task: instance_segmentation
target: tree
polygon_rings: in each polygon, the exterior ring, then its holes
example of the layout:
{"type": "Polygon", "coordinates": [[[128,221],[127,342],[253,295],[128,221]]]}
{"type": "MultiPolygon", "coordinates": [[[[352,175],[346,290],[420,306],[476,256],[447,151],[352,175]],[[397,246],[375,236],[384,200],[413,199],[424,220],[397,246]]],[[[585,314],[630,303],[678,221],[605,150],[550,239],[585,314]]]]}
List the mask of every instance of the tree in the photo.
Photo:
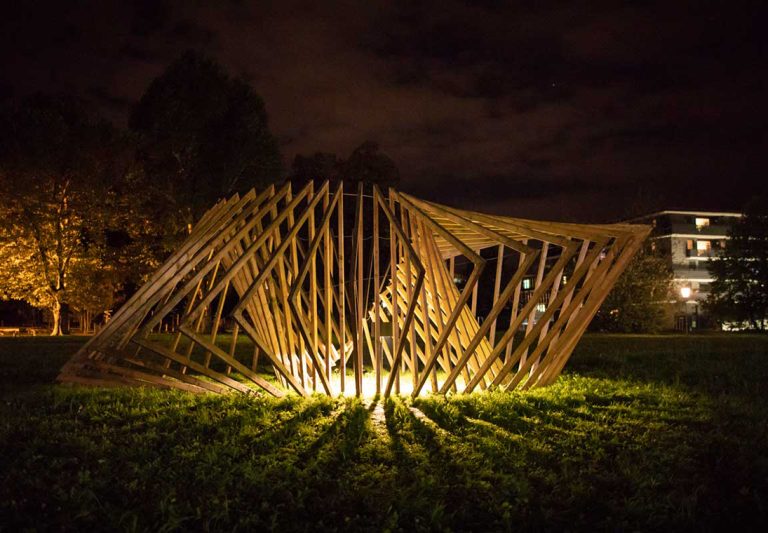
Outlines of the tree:
{"type": "Polygon", "coordinates": [[[279,179],[282,169],[277,141],[270,132],[263,102],[250,85],[243,80],[230,78],[217,63],[194,52],[187,52],[168,67],[163,74],[154,80],[133,110],[129,121],[131,129],[138,135],[139,156],[146,178],[144,185],[154,196],[154,216],[163,218],[168,233],[179,233],[188,228],[219,199],[255,187],[260,188],[279,179]]]}
{"type": "Polygon", "coordinates": [[[633,258],[625,272],[621,275],[594,318],[590,328],[599,331],[633,333],[650,333],[657,332],[663,327],[664,315],[664,305],[668,299],[672,286],[673,275],[665,259],[647,251],[641,251],[633,258]]]}
{"type": "Polygon", "coordinates": [[[385,154],[379,151],[379,145],[371,141],[366,141],[354,150],[347,160],[341,164],[340,176],[346,181],[353,182],[374,183],[384,190],[391,186],[395,186],[399,181],[399,172],[393,160],[385,154]]]}
{"type": "Polygon", "coordinates": [[[333,153],[317,152],[311,156],[296,155],[293,162],[291,174],[291,179],[297,184],[303,184],[314,181],[317,185],[327,180],[334,181],[340,179],[340,172],[342,161],[333,153]]]}
{"type": "Polygon", "coordinates": [[[708,267],[713,280],[705,307],[712,317],[720,321],[732,321],[748,325],[752,329],[764,331],[768,317],[768,205],[765,199],[757,199],[745,208],[745,215],[731,227],[724,248],[720,250],[717,257],[710,261],[708,267]]]}
{"type": "MultiPolygon", "coordinates": [[[[53,317],[52,335],[62,334],[62,306],[69,304],[107,309],[113,288],[95,290],[92,280],[102,267],[105,228],[109,222],[108,207],[111,183],[124,174],[125,154],[123,141],[110,125],[88,117],[75,101],[67,98],[34,97],[20,103],[6,105],[0,112],[0,262],[3,266],[3,274],[0,278],[0,296],[27,301],[33,306],[49,309],[53,317]]],[[[100,274],[103,283],[112,284],[112,277],[100,274]]]]}
{"type": "Polygon", "coordinates": [[[318,152],[311,156],[297,155],[294,159],[291,175],[292,179],[299,183],[304,183],[313,180],[317,183],[327,180],[333,181],[340,179],[351,185],[361,181],[367,184],[376,184],[384,190],[391,186],[396,186],[399,181],[399,172],[396,165],[390,157],[379,151],[379,145],[372,141],[366,141],[356,148],[346,160],[342,159],[331,153],[318,152]]]}

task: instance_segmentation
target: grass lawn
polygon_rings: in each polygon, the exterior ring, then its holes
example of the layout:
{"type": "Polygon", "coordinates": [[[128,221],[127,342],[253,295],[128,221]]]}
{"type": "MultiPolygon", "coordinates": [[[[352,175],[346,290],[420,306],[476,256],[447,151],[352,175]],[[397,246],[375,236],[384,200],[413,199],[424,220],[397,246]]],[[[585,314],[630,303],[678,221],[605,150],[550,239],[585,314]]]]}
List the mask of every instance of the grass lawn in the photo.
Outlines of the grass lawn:
{"type": "Polygon", "coordinates": [[[768,336],[645,336],[585,336],[556,385],[529,393],[490,393],[442,398],[371,400],[290,397],[283,399],[203,396],[146,389],[95,389],[52,385],[59,367],[84,339],[0,338],[0,532],[29,529],[104,530],[403,530],[766,530],[768,515],[768,336]]]}

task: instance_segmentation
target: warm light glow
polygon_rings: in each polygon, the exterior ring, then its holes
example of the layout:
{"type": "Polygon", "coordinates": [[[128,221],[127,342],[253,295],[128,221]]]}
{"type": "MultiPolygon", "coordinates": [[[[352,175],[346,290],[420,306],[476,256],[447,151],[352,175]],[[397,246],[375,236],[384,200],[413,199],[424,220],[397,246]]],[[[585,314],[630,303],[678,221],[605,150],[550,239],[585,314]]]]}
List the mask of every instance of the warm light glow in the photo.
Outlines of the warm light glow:
{"type": "Polygon", "coordinates": [[[151,384],[194,392],[228,393],[230,389],[247,395],[258,389],[279,398],[286,393],[372,396],[378,393],[412,395],[454,391],[470,393],[496,383],[509,390],[545,386],[557,378],[583,330],[650,229],[644,226],[566,225],[528,220],[521,225],[504,217],[464,212],[389,190],[388,197],[374,187],[372,205],[359,183],[356,201],[345,201],[344,184],[324,182],[317,191],[313,181],[294,191],[290,182],[219,202],[195,225],[186,241],[98,334],[64,366],[59,380],[87,384],[95,379],[89,365],[97,354],[111,362],[98,377],[99,382],[151,384]],[[480,283],[484,249],[498,250],[492,287],[480,283]],[[134,328],[129,340],[142,348],[124,361],[111,347],[126,342],[124,325],[134,328]],[[576,264],[567,288],[549,303],[545,295],[558,292],[559,276],[568,260],[576,264]],[[157,336],[153,334],[162,321],[176,319],[170,335],[157,336]],[[472,273],[452,272],[459,255],[470,261],[472,273]],[[588,276],[592,268],[608,281],[592,289],[588,276]],[[257,374],[259,363],[271,363],[274,380],[257,374]],[[507,252],[517,256],[513,270],[502,268],[507,252]],[[550,251],[549,241],[573,243],[558,252],[550,251]],[[233,327],[227,350],[223,348],[226,321],[233,327]],[[238,351],[240,338],[259,348],[238,351]],[[621,243],[626,236],[632,244],[603,247],[594,243],[621,243]],[[175,306],[185,300],[187,311],[178,316],[175,306]],[[528,342],[518,342],[512,334],[520,330],[528,342]],[[481,300],[478,314],[478,291],[493,298],[481,300]],[[352,232],[343,228],[355,217],[352,232]],[[463,290],[449,280],[460,278],[463,290]],[[165,358],[165,365],[157,366],[157,357],[165,358]],[[511,319],[501,315],[512,308],[511,319]]]}
{"type": "Polygon", "coordinates": [[[709,218],[702,218],[696,217],[695,220],[695,224],[697,228],[699,230],[710,225],[710,221],[709,218]]]}
{"type": "Polygon", "coordinates": [[[682,298],[686,299],[690,298],[691,294],[691,288],[687,286],[685,286],[680,288],[680,294],[682,298]]]}
{"type": "MultiPolygon", "coordinates": [[[[333,395],[349,397],[357,395],[354,380],[354,372],[348,371],[346,377],[345,390],[342,394],[340,387],[339,374],[335,374],[331,381],[333,395]]],[[[362,378],[362,392],[361,397],[366,398],[372,398],[376,396],[376,380],[374,371],[366,371],[362,378]]],[[[411,373],[407,371],[403,371],[400,376],[400,395],[407,396],[411,395],[413,391],[413,381],[411,373]]],[[[421,389],[419,396],[427,396],[435,391],[431,391],[431,381],[428,381],[426,385],[421,389]]],[[[386,369],[382,374],[381,389],[382,396],[387,383],[389,373],[386,369]]],[[[461,391],[465,385],[463,378],[457,378],[457,386],[461,391]]],[[[440,386],[445,378],[444,372],[438,372],[438,382],[440,386]]],[[[398,393],[393,385],[392,392],[393,396],[398,393]]]]}

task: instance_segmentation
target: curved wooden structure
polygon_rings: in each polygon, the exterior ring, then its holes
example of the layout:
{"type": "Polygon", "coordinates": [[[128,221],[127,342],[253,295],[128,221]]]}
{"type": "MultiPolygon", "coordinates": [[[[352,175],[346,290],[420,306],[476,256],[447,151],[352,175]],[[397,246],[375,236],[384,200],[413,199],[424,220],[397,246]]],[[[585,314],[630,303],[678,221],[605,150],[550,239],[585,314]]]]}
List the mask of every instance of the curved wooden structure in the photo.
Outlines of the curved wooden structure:
{"type": "Polygon", "coordinates": [[[311,392],[369,394],[470,391],[489,388],[522,389],[550,384],[556,379],[602,301],[650,231],[650,227],[624,224],[590,225],[534,221],[465,211],[425,201],[390,189],[385,196],[376,186],[367,196],[360,184],[352,195],[326,182],[316,190],[312,183],[295,192],[290,183],[222,201],[207,212],[180,247],[118,312],[61,370],[59,381],[101,385],[148,385],[199,392],[267,392],[278,397],[291,390],[305,396],[311,392]]]}

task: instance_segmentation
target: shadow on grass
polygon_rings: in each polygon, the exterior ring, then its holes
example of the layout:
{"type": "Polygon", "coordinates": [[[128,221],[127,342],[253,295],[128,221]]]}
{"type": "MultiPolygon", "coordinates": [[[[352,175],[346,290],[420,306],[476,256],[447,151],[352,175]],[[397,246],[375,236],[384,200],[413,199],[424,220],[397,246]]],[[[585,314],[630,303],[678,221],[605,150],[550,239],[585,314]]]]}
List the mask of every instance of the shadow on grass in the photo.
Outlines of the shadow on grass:
{"type": "MultiPolygon", "coordinates": [[[[562,376],[552,387],[523,394],[490,393],[411,399],[396,398],[365,404],[356,399],[290,396],[285,399],[199,396],[177,392],[136,389],[109,390],[39,386],[47,371],[31,369],[34,388],[2,398],[0,411],[0,529],[204,529],[404,531],[538,529],[600,530],[745,529],[765,520],[768,497],[768,410],[762,385],[768,364],[761,358],[759,341],[733,345],[746,351],[742,359],[718,339],[708,353],[697,340],[687,348],[674,339],[667,348],[656,338],[630,343],[601,336],[573,359],[575,372],[562,376]]],[[[17,352],[24,344],[0,344],[0,367],[43,365],[57,357],[47,339],[25,354],[17,352]]]]}
{"type": "Polygon", "coordinates": [[[404,487],[409,487],[409,503],[427,500],[432,502],[408,508],[412,512],[417,509],[428,509],[429,513],[402,514],[400,525],[406,529],[420,526],[435,529],[499,530],[509,529],[510,523],[509,506],[505,506],[483,470],[483,458],[452,432],[443,430],[416,408],[409,405],[410,401],[399,398],[390,398],[386,405],[388,431],[395,454],[402,469],[407,469],[401,476],[400,480],[404,487]]]}
{"type": "MultiPolygon", "coordinates": [[[[764,426],[753,427],[752,451],[736,433],[743,436],[751,431],[745,427],[732,431],[721,415],[738,409],[732,405],[681,393],[673,388],[655,387],[653,396],[646,390],[624,393],[622,401],[611,404],[612,388],[598,388],[599,380],[578,379],[581,388],[560,384],[544,391],[521,394],[494,393],[467,397],[419,399],[415,404],[439,426],[482,455],[486,468],[500,474],[493,483],[499,493],[506,493],[510,478],[526,479],[529,484],[526,524],[540,523],[548,528],[571,528],[575,524],[591,528],[625,529],[629,524],[642,529],[668,527],[691,528],[698,524],[727,526],[759,523],[766,519],[762,503],[766,484],[757,472],[765,472],[765,447],[759,443],[764,426]],[[722,505],[733,511],[726,520],[718,510],[722,505]],[[592,390],[589,401],[584,399],[584,390],[592,390]],[[594,395],[602,395],[604,401],[594,402],[594,395]],[[746,457],[755,461],[747,465],[746,457]]],[[[764,411],[750,414],[750,420],[765,419],[764,411]]]]}

